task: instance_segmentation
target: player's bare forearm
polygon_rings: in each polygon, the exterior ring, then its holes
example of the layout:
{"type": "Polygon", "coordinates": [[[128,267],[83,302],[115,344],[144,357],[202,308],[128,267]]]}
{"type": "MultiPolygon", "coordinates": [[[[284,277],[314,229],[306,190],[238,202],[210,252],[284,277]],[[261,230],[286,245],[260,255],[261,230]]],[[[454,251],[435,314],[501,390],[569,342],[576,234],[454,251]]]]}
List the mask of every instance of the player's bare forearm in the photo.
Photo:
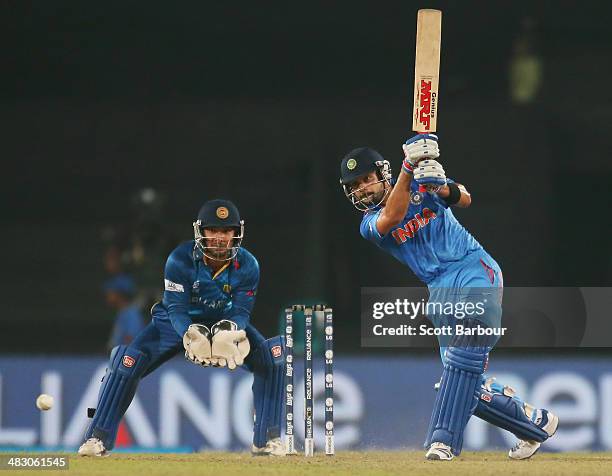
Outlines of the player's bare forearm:
{"type": "MultiPolygon", "coordinates": [[[[467,190],[464,185],[457,183],[457,185],[461,193],[459,201],[455,204],[453,206],[461,208],[468,208],[471,204],[471,195],[467,190]]],[[[448,185],[444,185],[437,193],[443,199],[447,198],[450,194],[450,190],[448,185]]]]}
{"type": "Polygon", "coordinates": [[[410,201],[410,188],[413,175],[402,170],[400,173],[397,181],[390,193],[378,219],[376,225],[378,232],[382,235],[387,234],[392,228],[400,223],[404,218],[408,209],[410,201]]]}

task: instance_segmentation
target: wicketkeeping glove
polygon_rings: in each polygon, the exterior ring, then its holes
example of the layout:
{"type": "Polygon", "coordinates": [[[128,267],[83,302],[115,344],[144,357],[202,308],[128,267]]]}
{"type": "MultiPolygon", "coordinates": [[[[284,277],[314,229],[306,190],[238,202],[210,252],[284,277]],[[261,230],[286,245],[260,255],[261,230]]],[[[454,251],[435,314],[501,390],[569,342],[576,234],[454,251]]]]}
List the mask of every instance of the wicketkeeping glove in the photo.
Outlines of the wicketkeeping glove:
{"type": "Polygon", "coordinates": [[[403,147],[405,158],[403,162],[402,169],[408,173],[412,173],[421,160],[430,159],[435,159],[439,157],[440,153],[438,145],[438,137],[433,134],[419,134],[406,141],[403,147]]]}
{"type": "Polygon", "coordinates": [[[183,343],[185,350],[185,358],[196,364],[207,366],[211,365],[211,331],[204,324],[191,324],[183,337],[183,343]]]}
{"type": "Polygon", "coordinates": [[[250,344],[247,338],[245,330],[238,330],[236,323],[228,320],[221,320],[211,327],[212,339],[212,356],[211,361],[212,365],[222,367],[227,366],[231,371],[244,363],[244,359],[248,354],[250,350],[250,344]]]}

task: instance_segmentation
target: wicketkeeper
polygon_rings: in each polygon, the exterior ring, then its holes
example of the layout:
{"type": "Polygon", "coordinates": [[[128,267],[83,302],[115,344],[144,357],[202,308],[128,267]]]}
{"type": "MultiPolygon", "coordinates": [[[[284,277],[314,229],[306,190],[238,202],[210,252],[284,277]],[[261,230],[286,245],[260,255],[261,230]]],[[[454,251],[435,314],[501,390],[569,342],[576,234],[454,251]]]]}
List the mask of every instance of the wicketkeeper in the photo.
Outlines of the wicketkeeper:
{"type": "Polygon", "coordinates": [[[226,367],[232,370],[242,366],[254,374],[253,390],[255,417],[252,453],[256,455],[284,455],[285,451],[280,439],[283,389],[285,341],[283,337],[264,338],[250,322],[259,280],[259,265],[254,256],[240,245],[244,236],[244,224],[235,205],[227,200],[216,199],[205,202],[194,224],[194,239],[178,246],[168,257],[164,275],[165,289],[162,302],[152,306],[152,322],[129,344],[116,347],[111,352],[109,365],[101,386],[96,410],[86,434],[86,439],[77,452],[84,456],[101,456],[113,449],[120,420],[130,405],[140,380],[178,353],[183,351],[188,361],[204,367],[226,367]]]}
{"type": "MultiPolygon", "coordinates": [[[[346,195],[356,208],[365,212],[360,227],[361,235],[411,269],[429,287],[431,303],[459,303],[485,306],[485,313],[461,318],[434,313],[427,316],[436,327],[447,326],[474,329],[499,329],[501,322],[501,306],[503,286],[502,272],[498,264],[454,217],[450,206],[465,208],[471,204],[471,198],[465,187],[448,178],[439,158],[438,137],[430,134],[419,134],[402,145],[405,156],[397,182],[392,179],[390,164],[375,150],[365,147],[351,150],[341,162],[341,184],[346,195]]],[[[559,418],[549,411],[532,407],[521,400],[510,387],[502,385],[484,375],[490,351],[495,343],[493,339],[476,336],[455,335],[439,342],[444,367],[425,444],[427,458],[433,460],[450,460],[461,453],[464,430],[472,414],[516,435],[520,441],[509,452],[510,459],[530,458],[557,429],[559,418]]]]}

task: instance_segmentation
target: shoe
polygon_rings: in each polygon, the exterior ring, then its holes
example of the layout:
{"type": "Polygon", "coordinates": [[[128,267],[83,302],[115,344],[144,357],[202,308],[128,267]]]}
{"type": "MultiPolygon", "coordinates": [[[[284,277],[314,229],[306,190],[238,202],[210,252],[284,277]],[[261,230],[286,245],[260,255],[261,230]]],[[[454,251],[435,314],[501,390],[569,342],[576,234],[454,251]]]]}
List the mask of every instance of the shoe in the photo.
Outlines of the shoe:
{"type": "Polygon", "coordinates": [[[107,456],[109,453],[104,446],[101,440],[97,438],[88,438],[79,448],[77,453],[81,456],[107,456]]]}
{"type": "Polygon", "coordinates": [[[450,447],[448,445],[438,442],[433,442],[430,446],[425,456],[429,460],[451,461],[454,457],[450,447]]]}
{"type": "Polygon", "coordinates": [[[282,442],[280,437],[272,439],[268,441],[265,447],[259,448],[253,445],[252,444],[251,453],[254,456],[286,456],[285,446],[282,442]]]}
{"type": "Polygon", "coordinates": [[[527,459],[534,455],[538,451],[542,444],[539,442],[528,440],[519,440],[515,446],[511,448],[508,454],[509,458],[519,460],[527,459]]]}
{"type": "MultiPolygon", "coordinates": [[[[517,444],[509,451],[508,455],[511,459],[520,460],[527,459],[534,455],[538,451],[541,446],[540,442],[528,440],[519,440],[517,444]]],[[[549,438],[555,434],[557,430],[559,422],[559,418],[551,412],[546,410],[538,410],[538,415],[535,423],[547,433],[549,438]]]]}

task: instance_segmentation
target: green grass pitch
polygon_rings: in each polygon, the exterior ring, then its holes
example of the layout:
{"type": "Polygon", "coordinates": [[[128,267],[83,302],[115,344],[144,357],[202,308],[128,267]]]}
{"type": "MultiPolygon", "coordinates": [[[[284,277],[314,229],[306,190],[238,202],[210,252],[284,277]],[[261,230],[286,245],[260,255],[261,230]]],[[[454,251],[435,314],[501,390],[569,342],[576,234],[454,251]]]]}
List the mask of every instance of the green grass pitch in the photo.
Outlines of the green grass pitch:
{"type": "Polygon", "coordinates": [[[501,475],[612,475],[612,453],[538,453],[529,461],[510,461],[504,452],[466,452],[451,462],[426,462],[423,451],[375,451],[349,452],[342,451],[332,458],[318,453],[314,458],[306,458],[301,455],[281,458],[267,457],[253,457],[246,453],[221,453],[217,452],[186,454],[116,454],[102,458],[86,458],[70,455],[69,471],[17,471],[12,474],[26,475],[63,474],[67,476],[87,475],[92,476],[131,476],[140,475],[153,476],[162,475],[185,476],[205,475],[226,476],[236,475],[243,476],[252,474],[263,475],[280,475],[284,476],[314,474],[337,475],[436,475],[468,476],[501,475]]]}

